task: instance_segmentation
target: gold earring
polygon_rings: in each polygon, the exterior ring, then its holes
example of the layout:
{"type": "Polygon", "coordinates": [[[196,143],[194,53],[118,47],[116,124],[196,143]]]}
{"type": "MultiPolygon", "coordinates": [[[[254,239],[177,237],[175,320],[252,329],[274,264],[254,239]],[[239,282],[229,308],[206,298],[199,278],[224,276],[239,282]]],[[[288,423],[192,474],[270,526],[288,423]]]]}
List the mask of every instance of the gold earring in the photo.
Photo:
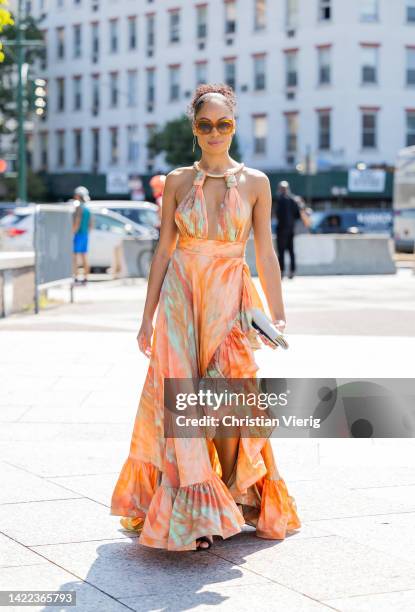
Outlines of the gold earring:
{"type": "Polygon", "coordinates": [[[194,133],[193,138],[193,154],[195,151],[196,140],[196,136],[194,133]]]}

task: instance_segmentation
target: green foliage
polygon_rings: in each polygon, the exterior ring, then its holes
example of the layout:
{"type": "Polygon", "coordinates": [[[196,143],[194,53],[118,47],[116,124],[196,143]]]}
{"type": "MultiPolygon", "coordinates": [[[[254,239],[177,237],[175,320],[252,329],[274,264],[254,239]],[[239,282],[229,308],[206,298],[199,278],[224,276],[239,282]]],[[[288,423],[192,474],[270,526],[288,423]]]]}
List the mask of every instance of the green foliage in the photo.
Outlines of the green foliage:
{"type": "MultiPolygon", "coordinates": [[[[164,153],[166,163],[173,168],[180,166],[187,166],[192,165],[194,161],[200,158],[201,152],[196,139],[195,152],[192,151],[193,145],[193,134],[190,121],[187,116],[183,115],[166,123],[160,130],[155,130],[149,139],[147,146],[150,152],[154,155],[164,153]]],[[[241,161],[240,156],[237,138],[237,134],[235,134],[230,147],[229,154],[237,161],[241,161]]]]}
{"type": "MultiPolygon", "coordinates": [[[[35,174],[32,170],[28,169],[27,181],[28,197],[29,201],[39,202],[45,199],[47,195],[47,187],[43,179],[39,174],[35,174]]],[[[4,179],[4,184],[6,191],[3,199],[13,201],[17,198],[17,177],[8,177],[4,179]]]]}
{"type": "MultiPolygon", "coordinates": [[[[4,7],[9,5],[8,4],[7,0],[0,0],[0,34],[6,26],[13,25],[14,23],[13,19],[10,12],[4,7]]],[[[0,41],[0,63],[4,62],[5,58],[5,55],[3,51],[3,46],[0,41]]]]}
{"type": "MultiPolygon", "coordinates": [[[[12,43],[16,40],[17,30],[14,20],[5,25],[2,34],[2,38],[5,42],[4,47],[5,51],[0,73],[0,134],[5,134],[10,133],[6,126],[8,119],[17,119],[16,104],[16,95],[17,53],[16,47],[12,45],[8,46],[7,41],[12,43]]],[[[28,16],[23,23],[24,38],[27,40],[42,41],[42,35],[33,17],[28,16]]],[[[31,66],[36,58],[40,57],[42,53],[42,49],[38,47],[34,48],[29,48],[25,50],[24,61],[29,64],[29,78],[31,73],[31,66]]],[[[27,106],[29,103],[29,87],[27,87],[25,93],[27,106]]],[[[5,9],[1,9],[1,0],[0,1],[0,11],[5,9]]]]}

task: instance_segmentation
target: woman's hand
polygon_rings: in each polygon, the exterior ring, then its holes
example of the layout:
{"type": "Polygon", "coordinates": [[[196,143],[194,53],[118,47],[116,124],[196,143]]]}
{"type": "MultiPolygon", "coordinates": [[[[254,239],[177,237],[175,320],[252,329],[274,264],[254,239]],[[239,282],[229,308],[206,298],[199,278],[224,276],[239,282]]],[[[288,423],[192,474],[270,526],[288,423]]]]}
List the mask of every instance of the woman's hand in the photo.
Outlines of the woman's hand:
{"type": "Polygon", "coordinates": [[[152,321],[143,319],[140,329],[137,336],[137,340],[139,349],[146,357],[150,358],[151,354],[151,340],[153,333],[153,328],[152,321]]]}
{"type": "Polygon", "coordinates": [[[272,324],[276,327],[279,332],[284,333],[284,332],[286,325],[286,321],[283,319],[276,319],[272,321],[272,324]]]}

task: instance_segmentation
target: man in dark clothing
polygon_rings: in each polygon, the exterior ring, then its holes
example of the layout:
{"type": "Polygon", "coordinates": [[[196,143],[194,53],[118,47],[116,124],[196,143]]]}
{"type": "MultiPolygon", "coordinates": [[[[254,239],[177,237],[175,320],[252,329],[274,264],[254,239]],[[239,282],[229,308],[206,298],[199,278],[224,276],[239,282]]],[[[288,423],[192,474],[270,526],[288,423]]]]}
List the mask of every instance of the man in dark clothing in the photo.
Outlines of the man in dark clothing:
{"type": "Polygon", "coordinates": [[[272,206],[272,213],[276,218],[278,223],[277,228],[277,248],[279,263],[281,271],[281,276],[284,276],[284,254],[287,249],[290,256],[290,267],[289,278],[293,278],[296,270],[296,265],[294,247],[294,232],[296,220],[302,219],[305,225],[309,225],[308,217],[304,211],[304,207],[297,198],[290,193],[288,181],[283,181],[279,183],[276,201],[272,206]]]}

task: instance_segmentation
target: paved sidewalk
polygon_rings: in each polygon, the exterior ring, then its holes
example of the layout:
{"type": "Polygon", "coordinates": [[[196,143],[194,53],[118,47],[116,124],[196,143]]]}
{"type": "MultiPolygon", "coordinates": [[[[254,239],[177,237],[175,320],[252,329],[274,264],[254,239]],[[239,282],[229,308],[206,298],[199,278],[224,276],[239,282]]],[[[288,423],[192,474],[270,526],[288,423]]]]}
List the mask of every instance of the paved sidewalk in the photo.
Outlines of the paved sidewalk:
{"type": "MultiPolygon", "coordinates": [[[[240,535],[221,542],[218,538],[210,552],[167,553],[138,545],[135,537],[121,529],[117,518],[109,515],[109,499],[119,471],[128,452],[131,430],[148,361],[137,349],[136,338],[146,291],[144,280],[103,282],[75,288],[75,302],[52,306],[38,315],[19,314],[0,321],[0,460],[0,589],[77,590],[77,612],[179,610],[274,610],[290,612],[327,610],[409,612],[415,609],[415,444],[413,440],[273,440],[280,471],[297,503],[303,529],[283,541],[260,540],[248,526],[240,535]]],[[[256,353],[260,376],[413,377],[415,338],[415,277],[405,268],[396,275],[379,277],[302,277],[284,281],[290,351],[280,353],[267,348],[256,353]]],[[[49,295],[57,300],[68,300],[68,292],[56,288],[49,295]]],[[[67,610],[62,607],[31,610],[67,610]]]]}

